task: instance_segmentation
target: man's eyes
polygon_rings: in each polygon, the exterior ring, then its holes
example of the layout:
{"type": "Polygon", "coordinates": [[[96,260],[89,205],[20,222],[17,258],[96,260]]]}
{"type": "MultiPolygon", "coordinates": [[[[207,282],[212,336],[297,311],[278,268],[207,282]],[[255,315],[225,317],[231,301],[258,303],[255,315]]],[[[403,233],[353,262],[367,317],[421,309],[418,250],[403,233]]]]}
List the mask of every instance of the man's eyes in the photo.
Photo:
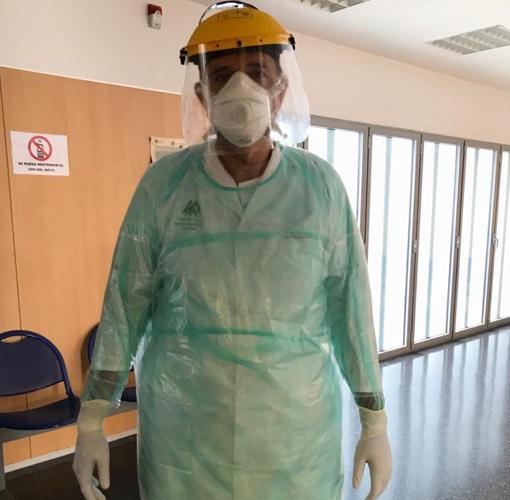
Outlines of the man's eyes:
{"type": "Polygon", "coordinates": [[[219,74],[214,75],[212,79],[215,84],[223,84],[227,82],[230,78],[232,75],[233,74],[221,73],[219,74]]]}
{"type": "MultiPolygon", "coordinates": [[[[265,87],[271,84],[272,80],[262,68],[252,68],[245,70],[245,74],[257,83],[265,87]]],[[[211,82],[215,88],[222,87],[231,78],[234,73],[226,72],[220,72],[222,73],[213,74],[211,78],[211,82]]]]}
{"type": "Polygon", "coordinates": [[[258,82],[262,80],[264,77],[264,72],[260,69],[252,69],[247,72],[248,76],[254,80],[258,82]]]}

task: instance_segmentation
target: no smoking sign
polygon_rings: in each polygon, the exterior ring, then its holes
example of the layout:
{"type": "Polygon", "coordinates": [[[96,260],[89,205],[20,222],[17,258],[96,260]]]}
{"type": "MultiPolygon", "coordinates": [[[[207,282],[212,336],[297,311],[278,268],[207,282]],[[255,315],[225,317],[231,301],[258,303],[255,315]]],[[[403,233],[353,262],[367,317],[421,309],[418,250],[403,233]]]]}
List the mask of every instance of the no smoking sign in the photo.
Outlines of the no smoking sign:
{"type": "Polygon", "coordinates": [[[67,136],[49,134],[11,131],[11,139],[13,166],[14,174],[69,176],[68,148],[67,147],[67,136]]]}

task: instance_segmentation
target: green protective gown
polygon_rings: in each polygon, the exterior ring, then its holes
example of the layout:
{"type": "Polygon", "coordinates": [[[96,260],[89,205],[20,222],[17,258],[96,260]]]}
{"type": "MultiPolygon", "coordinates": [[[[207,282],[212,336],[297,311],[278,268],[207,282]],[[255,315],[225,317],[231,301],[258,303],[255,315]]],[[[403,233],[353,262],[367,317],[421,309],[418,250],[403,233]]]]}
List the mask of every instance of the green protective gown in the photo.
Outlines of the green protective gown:
{"type": "Polygon", "coordinates": [[[373,325],[368,276],[363,244],[345,190],[332,166],[306,151],[281,146],[281,159],[273,175],[259,183],[243,209],[238,190],[217,184],[205,171],[203,144],[166,157],[149,167],[135,193],[122,226],[116,248],[93,359],[83,400],[106,399],[118,401],[133,360],[136,369],[139,410],[138,473],[142,499],[156,500],[339,500],[343,482],[341,444],[341,372],[349,385],[358,404],[376,409],[384,407],[373,325]]]}

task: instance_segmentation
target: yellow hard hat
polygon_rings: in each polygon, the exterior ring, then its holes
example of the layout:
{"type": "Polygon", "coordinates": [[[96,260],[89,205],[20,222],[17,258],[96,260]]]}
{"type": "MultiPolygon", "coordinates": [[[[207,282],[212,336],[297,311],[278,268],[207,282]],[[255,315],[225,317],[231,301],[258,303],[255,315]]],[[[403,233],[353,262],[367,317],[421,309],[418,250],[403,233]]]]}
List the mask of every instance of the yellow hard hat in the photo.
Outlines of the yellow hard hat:
{"type": "Polygon", "coordinates": [[[231,49],[272,45],[290,45],[295,49],[295,39],[273,16],[259,10],[253,5],[238,1],[223,1],[210,6],[205,12],[185,47],[180,50],[180,63],[185,64],[189,59],[200,54],[231,49]],[[212,9],[222,9],[217,13],[204,20],[204,16],[212,9]]]}

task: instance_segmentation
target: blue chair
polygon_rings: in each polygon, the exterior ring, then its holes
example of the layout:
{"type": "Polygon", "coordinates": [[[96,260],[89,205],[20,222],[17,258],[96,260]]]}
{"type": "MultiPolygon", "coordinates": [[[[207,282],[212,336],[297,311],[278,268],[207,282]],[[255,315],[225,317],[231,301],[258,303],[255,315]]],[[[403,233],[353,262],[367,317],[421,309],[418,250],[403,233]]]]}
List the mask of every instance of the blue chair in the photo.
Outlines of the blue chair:
{"type": "MultiPolygon", "coordinates": [[[[100,325],[96,324],[92,329],[89,335],[87,343],[87,356],[90,365],[92,359],[98,327],[100,325]]],[[[126,387],[123,392],[121,396],[121,401],[133,402],[137,402],[136,387],[126,387]]]]}
{"type": "Polygon", "coordinates": [[[80,407],[79,400],[72,391],[68,375],[62,355],[54,344],[42,335],[26,330],[12,330],[0,334],[0,396],[11,396],[29,393],[63,382],[67,394],[66,398],[41,407],[22,411],[0,413],[0,426],[11,429],[32,430],[52,429],[75,423],[77,419],[80,407]],[[13,342],[4,342],[11,337],[21,337],[21,341],[13,342]]]}

